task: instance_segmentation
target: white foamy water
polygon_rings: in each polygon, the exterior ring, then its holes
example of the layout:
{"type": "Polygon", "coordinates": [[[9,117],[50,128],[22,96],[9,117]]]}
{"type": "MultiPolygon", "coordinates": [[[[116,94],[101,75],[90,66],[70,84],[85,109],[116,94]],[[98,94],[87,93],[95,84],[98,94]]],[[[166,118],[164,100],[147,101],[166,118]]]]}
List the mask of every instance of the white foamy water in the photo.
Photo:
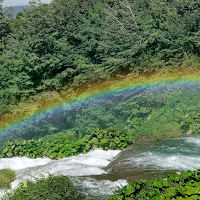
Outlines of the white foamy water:
{"type": "Polygon", "coordinates": [[[191,143],[194,144],[198,146],[200,146],[200,138],[194,137],[187,137],[186,139],[185,137],[185,142],[187,143],[191,143]]]}
{"type": "MultiPolygon", "coordinates": [[[[89,195],[95,194],[98,196],[112,194],[112,191],[117,188],[118,185],[124,185],[128,183],[124,180],[119,180],[115,182],[103,180],[100,181],[92,178],[85,177],[83,176],[99,175],[108,173],[104,168],[113,160],[113,158],[117,156],[120,152],[119,150],[110,150],[106,151],[98,149],[89,152],[89,153],[71,157],[67,158],[63,158],[58,160],[52,160],[48,158],[42,158],[32,159],[24,157],[16,157],[12,158],[0,159],[0,168],[10,168],[16,171],[17,176],[17,180],[12,183],[12,189],[15,189],[21,181],[28,179],[33,179],[33,177],[40,177],[42,173],[42,175],[46,176],[50,173],[51,174],[61,174],[66,175],[71,177],[73,181],[75,186],[82,188],[82,193],[89,195]]],[[[3,190],[0,194],[3,195],[3,190]]]]}
{"type": "Polygon", "coordinates": [[[160,144],[154,144],[152,145],[150,144],[146,151],[142,151],[135,155],[130,155],[126,160],[126,162],[130,164],[132,166],[137,168],[138,169],[143,169],[170,170],[182,170],[180,171],[195,170],[199,168],[200,168],[200,137],[198,136],[193,136],[188,137],[183,137],[183,138],[166,141],[160,144]]]}
{"type": "MultiPolygon", "coordinates": [[[[119,187],[121,187],[126,185],[129,183],[125,180],[121,179],[113,182],[108,180],[98,180],[91,178],[87,177],[89,178],[87,178],[83,180],[79,179],[75,179],[73,178],[74,185],[78,188],[80,187],[82,188],[81,193],[82,194],[86,196],[88,196],[90,195],[94,197],[104,196],[107,197],[111,196],[115,190],[119,187]]],[[[106,197],[105,199],[107,199],[106,197]]]]}
{"type": "MultiPolygon", "coordinates": [[[[26,175],[37,176],[41,174],[48,175],[48,173],[56,174],[59,173],[69,176],[82,176],[99,175],[107,173],[103,168],[107,166],[111,161],[120,151],[118,150],[110,150],[106,151],[98,149],[96,150],[90,151],[89,153],[71,157],[59,159],[60,160],[47,160],[50,162],[45,163],[42,165],[38,166],[32,165],[34,166],[28,168],[24,168],[18,171],[17,172],[18,177],[23,177],[26,175]]],[[[35,159],[30,159],[34,162],[35,159]]],[[[46,158],[43,160],[46,161],[46,158]]]]}
{"type": "Polygon", "coordinates": [[[2,199],[2,198],[5,194],[6,191],[2,190],[0,190],[0,199],[2,199]]]}
{"type": "Polygon", "coordinates": [[[12,158],[6,158],[0,159],[0,169],[7,168],[9,168],[15,170],[25,169],[26,168],[39,166],[44,165],[51,162],[51,159],[47,158],[42,158],[32,159],[25,157],[14,157],[12,158]]]}
{"type": "Polygon", "coordinates": [[[147,152],[148,153],[144,152],[146,153],[141,154],[137,157],[130,159],[131,164],[138,167],[139,168],[152,168],[160,170],[162,169],[169,170],[180,170],[184,171],[189,170],[194,170],[200,168],[200,156],[198,157],[194,156],[188,156],[176,154],[177,155],[159,155],[155,153],[147,152]]]}

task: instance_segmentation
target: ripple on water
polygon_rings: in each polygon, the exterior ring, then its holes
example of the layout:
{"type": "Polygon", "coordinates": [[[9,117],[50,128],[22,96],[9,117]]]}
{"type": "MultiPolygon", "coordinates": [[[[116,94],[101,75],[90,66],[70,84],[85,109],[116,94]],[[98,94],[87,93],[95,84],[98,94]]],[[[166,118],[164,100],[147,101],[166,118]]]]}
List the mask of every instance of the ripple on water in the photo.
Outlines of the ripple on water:
{"type": "Polygon", "coordinates": [[[186,137],[185,140],[186,143],[190,143],[194,144],[200,148],[200,137],[186,137]]]}
{"type": "Polygon", "coordinates": [[[87,199],[94,199],[95,196],[95,199],[106,199],[113,194],[114,191],[120,187],[127,185],[128,183],[126,180],[122,179],[116,181],[102,180],[98,180],[88,177],[83,179],[79,178],[78,179],[74,177],[72,179],[74,184],[79,191],[81,191],[80,193],[85,196],[87,196],[87,199]]]}
{"type": "Polygon", "coordinates": [[[179,170],[183,171],[188,170],[194,170],[198,168],[200,168],[200,157],[194,156],[187,156],[178,154],[174,155],[162,155],[164,154],[159,155],[155,153],[150,152],[145,153],[147,152],[141,154],[136,157],[130,158],[130,160],[129,161],[132,166],[136,166],[141,169],[141,168],[146,169],[150,168],[153,169],[153,168],[157,170],[179,170]]]}

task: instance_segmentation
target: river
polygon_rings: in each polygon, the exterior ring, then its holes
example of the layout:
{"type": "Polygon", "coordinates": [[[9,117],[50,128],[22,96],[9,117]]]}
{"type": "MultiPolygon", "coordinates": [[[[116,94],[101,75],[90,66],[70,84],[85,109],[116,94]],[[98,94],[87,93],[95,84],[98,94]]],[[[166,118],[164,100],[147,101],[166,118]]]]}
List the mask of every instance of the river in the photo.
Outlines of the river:
{"type": "MultiPolygon", "coordinates": [[[[16,171],[17,176],[17,180],[12,183],[12,189],[16,188],[20,181],[28,179],[32,179],[41,175],[47,176],[49,173],[66,175],[70,177],[80,194],[86,197],[83,199],[94,200],[104,200],[114,193],[112,192],[119,187],[125,185],[132,180],[147,179],[151,179],[157,176],[165,176],[173,172],[178,171],[194,170],[200,168],[200,136],[188,136],[183,138],[158,141],[148,141],[136,143],[123,151],[115,150],[104,151],[99,149],[91,151],[84,155],[74,156],[69,158],[65,158],[57,160],[53,160],[46,158],[31,159],[24,157],[19,157],[0,159],[0,169],[5,168],[10,168],[16,171]]],[[[0,194],[3,195],[3,190],[0,194]]]]}

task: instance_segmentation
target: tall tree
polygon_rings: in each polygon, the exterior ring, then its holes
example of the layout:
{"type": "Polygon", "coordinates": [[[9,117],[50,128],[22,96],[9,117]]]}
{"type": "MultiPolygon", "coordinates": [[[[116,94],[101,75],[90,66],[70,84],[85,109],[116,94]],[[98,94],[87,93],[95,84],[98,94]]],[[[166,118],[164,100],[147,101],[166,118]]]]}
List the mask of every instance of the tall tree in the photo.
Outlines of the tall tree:
{"type": "Polygon", "coordinates": [[[2,4],[4,0],[0,0],[0,40],[4,37],[9,33],[10,33],[11,29],[11,27],[10,20],[5,16],[3,12],[3,8],[2,4]]]}

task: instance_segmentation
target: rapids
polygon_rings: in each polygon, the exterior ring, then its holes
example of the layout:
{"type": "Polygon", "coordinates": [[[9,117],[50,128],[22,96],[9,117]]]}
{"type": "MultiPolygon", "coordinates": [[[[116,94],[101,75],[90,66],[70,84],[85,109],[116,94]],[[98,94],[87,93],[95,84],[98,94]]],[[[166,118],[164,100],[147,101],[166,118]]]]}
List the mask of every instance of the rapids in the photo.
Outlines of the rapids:
{"type": "MultiPolygon", "coordinates": [[[[16,188],[20,181],[21,181],[42,175],[46,176],[50,173],[57,174],[61,174],[69,176],[81,195],[85,196],[85,199],[105,200],[112,194],[114,190],[121,186],[126,185],[130,180],[149,179],[158,176],[165,176],[175,171],[179,171],[194,170],[200,167],[200,136],[189,136],[177,139],[173,139],[160,141],[147,141],[133,144],[133,145],[123,151],[115,150],[104,151],[99,149],[93,150],[86,154],[57,160],[53,160],[46,158],[31,159],[24,157],[20,157],[0,159],[0,168],[10,168],[16,171],[17,176],[17,180],[12,183],[12,189],[16,188]]],[[[1,190],[1,195],[4,193],[1,190]]]]}

